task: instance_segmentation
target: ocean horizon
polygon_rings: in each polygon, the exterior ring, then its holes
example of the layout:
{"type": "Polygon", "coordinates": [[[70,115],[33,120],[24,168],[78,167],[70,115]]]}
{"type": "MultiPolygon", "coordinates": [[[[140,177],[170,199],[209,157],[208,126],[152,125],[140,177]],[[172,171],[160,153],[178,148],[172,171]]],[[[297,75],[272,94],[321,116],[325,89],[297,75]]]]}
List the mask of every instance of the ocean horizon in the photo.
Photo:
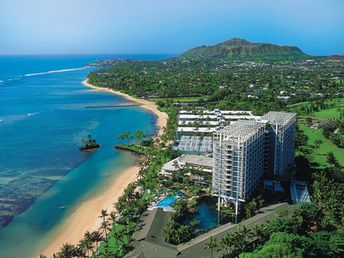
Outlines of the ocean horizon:
{"type": "Polygon", "coordinates": [[[84,66],[93,61],[116,57],[125,58],[159,59],[170,56],[154,55],[129,55],[112,55],[90,56],[84,55],[40,56],[0,56],[0,203],[0,257],[14,257],[31,256],[41,249],[50,234],[73,210],[79,202],[88,198],[105,186],[107,182],[118,175],[135,162],[135,157],[113,149],[116,143],[116,136],[124,131],[142,129],[149,137],[156,133],[155,117],[152,113],[139,107],[103,108],[98,106],[111,106],[129,101],[113,94],[91,90],[81,83],[90,71],[97,68],[84,66]],[[79,151],[81,137],[90,133],[102,147],[93,154],[86,154],[79,151]],[[97,106],[97,108],[87,108],[91,106],[97,106]]]}

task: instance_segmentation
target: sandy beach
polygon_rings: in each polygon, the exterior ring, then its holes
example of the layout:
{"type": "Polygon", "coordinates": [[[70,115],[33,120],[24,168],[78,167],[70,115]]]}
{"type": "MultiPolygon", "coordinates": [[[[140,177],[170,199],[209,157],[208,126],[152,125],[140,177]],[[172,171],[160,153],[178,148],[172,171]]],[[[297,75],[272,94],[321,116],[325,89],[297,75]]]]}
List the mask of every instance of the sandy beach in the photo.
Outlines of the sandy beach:
{"type": "MultiPolygon", "coordinates": [[[[77,244],[87,230],[91,231],[96,230],[100,227],[101,221],[98,217],[100,213],[101,209],[107,209],[109,212],[114,210],[113,204],[123,192],[128,184],[135,181],[139,170],[139,166],[131,166],[122,172],[112,180],[104,190],[93,197],[79,204],[58,229],[53,234],[45,247],[40,253],[42,253],[50,257],[59,250],[64,243],[77,244]]],[[[143,108],[155,114],[157,117],[156,123],[159,128],[158,135],[163,134],[163,128],[167,125],[168,116],[166,113],[159,111],[155,103],[142,99],[138,99],[111,89],[97,87],[90,84],[86,80],[81,83],[86,86],[98,91],[103,91],[115,94],[137,103],[143,108]]]]}
{"type": "Polygon", "coordinates": [[[157,117],[156,125],[160,128],[158,135],[161,135],[163,132],[162,128],[166,126],[168,118],[168,116],[166,113],[159,111],[157,106],[155,103],[148,100],[135,98],[127,94],[108,88],[103,88],[97,87],[89,83],[87,79],[82,82],[84,86],[86,86],[98,91],[103,91],[112,93],[122,97],[130,101],[140,104],[140,107],[150,111],[156,115],[157,117]]]}

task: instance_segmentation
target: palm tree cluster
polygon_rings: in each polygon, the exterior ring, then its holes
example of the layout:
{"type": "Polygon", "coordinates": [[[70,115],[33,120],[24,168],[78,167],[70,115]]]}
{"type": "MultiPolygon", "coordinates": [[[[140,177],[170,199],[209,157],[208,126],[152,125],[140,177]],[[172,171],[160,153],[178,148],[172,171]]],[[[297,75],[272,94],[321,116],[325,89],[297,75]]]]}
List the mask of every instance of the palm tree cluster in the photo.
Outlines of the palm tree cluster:
{"type": "Polygon", "coordinates": [[[128,241],[124,241],[129,238],[131,231],[129,228],[130,221],[126,218],[120,221],[118,215],[114,211],[110,213],[105,209],[102,209],[99,217],[101,220],[101,224],[100,229],[92,232],[87,231],[84,236],[77,245],[66,243],[62,246],[58,253],[54,254],[54,258],[92,257],[121,257],[127,252],[128,248],[128,241]],[[116,240],[117,246],[115,247],[109,245],[109,241],[110,237],[116,240]],[[123,227],[120,227],[120,231],[117,227],[119,223],[122,223],[123,227]],[[103,242],[105,244],[100,249],[100,244],[103,242]]]}
{"type": "Polygon", "coordinates": [[[252,230],[248,229],[244,226],[238,226],[237,230],[233,232],[228,232],[224,237],[219,240],[211,235],[204,247],[205,250],[210,250],[212,258],[214,257],[214,252],[221,254],[221,256],[226,258],[231,257],[236,257],[240,254],[251,249],[255,245],[256,245],[264,240],[266,236],[266,228],[262,225],[259,224],[252,228],[252,230]]]}
{"type": "Polygon", "coordinates": [[[229,257],[251,258],[258,257],[342,257],[344,252],[344,236],[342,233],[342,223],[338,221],[342,218],[328,218],[329,214],[324,214],[325,206],[321,207],[314,204],[307,204],[297,208],[291,216],[287,213],[281,212],[278,218],[270,221],[264,224],[257,224],[250,229],[243,226],[238,226],[236,231],[228,232],[222,238],[211,236],[208,240],[204,247],[205,250],[210,250],[211,258],[215,256],[228,258],[229,257]],[[337,222],[332,221],[337,219],[337,222]]]}
{"type": "Polygon", "coordinates": [[[185,217],[190,213],[190,211],[193,207],[188,204],[184,199],[179,199],[173,207],[175,211],[163,230],[165,241],[172,244],[178,244],[183,243],[188,241],[192,238],[197,236],[204,232],[202,229],[197,228],[200,222],[196,220],[192,220],[189,224],[185,224],[184,221],[185,217]]]}
{"type": "Polygon", "coordinates": [[[103,236],[102,235],[99,231],[95,231],[91,232],[87,231],[84,236],[83,239],[81,239],[77,245],[73,245],[68,243],[65,243],[56,254],[53,255],[54,258],[63,258],[84,257],[91,257],[91,255],[95,255],[98,248],[99,243],[104,240],[103,236]]]}
{"type": "Polygon", "coordinates": [[[117,135],[117,141],[118,139],[121,144],[124,140],[128,146],[129,144],[130,146],[132,140],[134,139],[140,143],[141,143],[144,138],[146,137],[146,133],[145,133],[141,130],[138,129],[133,133],[129,131],[126,131],[121,134],[117,135]]]}

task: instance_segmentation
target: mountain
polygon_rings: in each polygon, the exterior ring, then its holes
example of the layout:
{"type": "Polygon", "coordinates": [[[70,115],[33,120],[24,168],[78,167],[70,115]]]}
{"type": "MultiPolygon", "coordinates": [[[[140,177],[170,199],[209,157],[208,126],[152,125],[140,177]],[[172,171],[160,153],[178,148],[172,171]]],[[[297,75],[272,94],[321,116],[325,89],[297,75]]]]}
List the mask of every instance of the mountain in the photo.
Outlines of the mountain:
{"type": "Polygon", "coordinates": [[[240,58],[263,57],[289,56],[300,57],[306,57],[307,55],[301,51],[298,47],[292,46],[282,46],[276,45],[269,43],[256,43],[250,42],[244,39],[236,38],[231,39],[213,46],[202,46],[191,49],[183,53],[179,58],[192,59],[215,58],[240,58]]]}

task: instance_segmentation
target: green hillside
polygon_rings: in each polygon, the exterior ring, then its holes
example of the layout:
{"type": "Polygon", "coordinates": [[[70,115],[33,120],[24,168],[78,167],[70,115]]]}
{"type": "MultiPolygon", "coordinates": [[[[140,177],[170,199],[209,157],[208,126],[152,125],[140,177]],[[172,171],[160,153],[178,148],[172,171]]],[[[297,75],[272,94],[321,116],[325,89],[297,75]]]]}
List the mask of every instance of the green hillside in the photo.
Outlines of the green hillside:
{"type": "Polygon", "coordinates": [[[237,59],[257,57],[257,58],[272,57],[270,58],[279,57],[307,57],[307,55],[301,51],[298,47],[292,46],[282,46],[276,45],[269,43],[256,43],[250,42],[244,39],[237,38],[233,38],[229,40],[212,46],[202,46],[191,49],[183,53],[180,57],[185,59],[222,58],[237,58],[237,59]]]}

